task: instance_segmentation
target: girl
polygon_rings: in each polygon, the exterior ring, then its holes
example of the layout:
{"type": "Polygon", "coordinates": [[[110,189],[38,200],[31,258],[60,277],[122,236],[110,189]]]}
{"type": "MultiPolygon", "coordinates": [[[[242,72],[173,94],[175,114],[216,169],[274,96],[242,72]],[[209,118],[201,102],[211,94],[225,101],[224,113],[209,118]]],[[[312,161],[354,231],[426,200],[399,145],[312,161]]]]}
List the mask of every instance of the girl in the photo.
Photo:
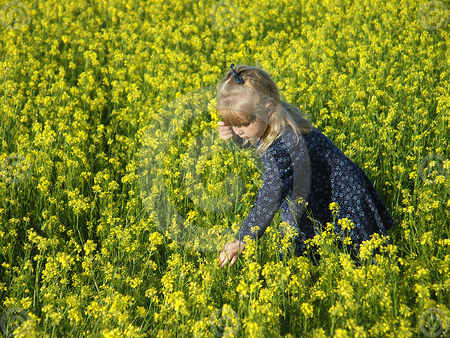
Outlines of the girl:
{"type": "MultiPolygon", "coordinates": [[[[277,86],[270,76],[264,71],[258,68],[249,66],[232,66],[218,88],[217,109],[223,120],[218,123],[220,136],[224,141],[235,137],[245,140],[244,145],[250,143],[259,153],[265,168],[262,186],[250,211],[234,241],[226,244],[218,259],[222,268],[228,261],[231,267],[245,247],[244,237],[248,235],[252,238],[261,237],[267,227],[271,222],[277,210],[281,207],[281,220],[294,228],[298,234],[294,239],[296,256],[303,254],[306,249],[304,243],[305,239],[314,237],[320,225],[332,221],[332,212],[329,208],[330,203],[335,201],[339,206],[338,218],[348,218],[355,224],[349,235],[357,250],[362,241],[369,240],[373,232],[386,235],[386,231],[394,225],[394,221],[377,192],[363,170],[352,161],[304,117],[299,109],[281,100],[277,86]],[[312,221],[304,210],[306,204],[315,221],[312,221]],[[306,202],[298,204],[293,202],[299,200],[306,202]]],[[[338,225],[335,231],[344,234],[338,225]]]]}

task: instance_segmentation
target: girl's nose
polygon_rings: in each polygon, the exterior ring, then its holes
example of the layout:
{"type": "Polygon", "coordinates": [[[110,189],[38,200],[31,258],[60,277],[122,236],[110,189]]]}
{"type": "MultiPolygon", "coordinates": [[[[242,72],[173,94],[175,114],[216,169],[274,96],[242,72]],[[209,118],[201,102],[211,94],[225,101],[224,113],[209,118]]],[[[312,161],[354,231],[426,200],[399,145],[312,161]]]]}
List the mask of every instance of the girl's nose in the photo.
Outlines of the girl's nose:
{"type": "Polygon", "coordinates": [[[239,127],[233,127],[233,130],[235,134],[240,135],[242,133],[239,127]]]}

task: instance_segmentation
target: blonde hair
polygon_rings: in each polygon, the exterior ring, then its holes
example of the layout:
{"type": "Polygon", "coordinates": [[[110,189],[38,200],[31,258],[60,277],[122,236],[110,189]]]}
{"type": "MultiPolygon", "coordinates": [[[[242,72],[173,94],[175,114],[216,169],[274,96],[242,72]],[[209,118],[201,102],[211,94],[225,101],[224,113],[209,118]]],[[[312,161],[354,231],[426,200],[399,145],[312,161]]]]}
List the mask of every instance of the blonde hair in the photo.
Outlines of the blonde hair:
{"type": "Polygon", "coordinates": [[[229,71],[218,87],[217,96],[217,113],[220,114],[226,124],[230,126],[240,126],[253,122],[255,118],[265,114],[268,106],[272,105],[273,109],[268,117],[268,127],[262,136],[257,149],[260,153],[264,154],[269,147],[277,138],[281,137],[285,130],[286,123],[291,126],[293,130],[299,133],[307,134],[311,132],[313,127],[308,116],[303,114],[300,109],[288,103],[281,100],[278,87],[267,72],[256,67],[241,65],[233,67],[236,72],[245,82],[244,84],[237,84],[231,69],[229,71]]]}

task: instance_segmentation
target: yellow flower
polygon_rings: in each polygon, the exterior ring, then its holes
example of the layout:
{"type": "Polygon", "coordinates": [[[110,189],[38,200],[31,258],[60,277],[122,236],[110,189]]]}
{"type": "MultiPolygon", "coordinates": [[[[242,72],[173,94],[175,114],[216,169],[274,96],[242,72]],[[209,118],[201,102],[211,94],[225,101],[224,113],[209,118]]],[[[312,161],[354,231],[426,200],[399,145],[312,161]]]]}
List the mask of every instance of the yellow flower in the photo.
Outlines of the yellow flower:
{"type": "Polygon", "coordinates": [[[329,206],[329,211],[330,209],[333,213],[333,215],[336,215],[339,209],[339,207],[337,203],[335,202],[331,202],[329,206]]]}
{"type": "Polygon", "coordinates": [[[338,330],[337,328],[333,337],[334,338],[347,338],[349,337],[347,331],[343,329],[338,328],[338,330]]]}
{"type": "Polygon", "coordinates": [[[314,313],[313,310],[313,306],[311,304],[307,303],[302,303],[301,306],[301,310],[304,315],[306,318],[310,318],[312,317],[314,313]]]}
{"type": "Polygon", "coordinates": [[[343,230],[349,230],[349,231],[353,229],[354,225],[354,223],[350,220],[347,218],[342,218],[344,219],[339,219],[337,223],[341,226],[343,230]]]}
{"type": "Polygon", "coordinates": [[[84,246],[85,253],[87,256],[91,254],[91,253],[95,251],[97,244],[95,243],[91,240],[87,240],[84,246]]]}

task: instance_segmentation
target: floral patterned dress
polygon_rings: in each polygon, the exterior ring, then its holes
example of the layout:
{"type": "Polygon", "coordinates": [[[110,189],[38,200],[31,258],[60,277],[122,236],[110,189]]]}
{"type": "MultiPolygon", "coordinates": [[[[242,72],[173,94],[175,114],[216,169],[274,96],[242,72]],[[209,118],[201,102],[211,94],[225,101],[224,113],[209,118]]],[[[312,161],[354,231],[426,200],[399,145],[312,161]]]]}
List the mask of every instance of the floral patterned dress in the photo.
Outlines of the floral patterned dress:
{"type": "MultiPolygon", "coordinates": [[[[281,207],[281,220],[288,223],[298,231],[299,236],[295,237],[295,254],[300,255],[304,253],[306,248],[304,243],[305,239],[314,237],[320,226],[332,221],[332,213],[328,206],[332,202],[336,202],[340,206],[336,221],[341,218],[349,218],[354,224],[354,228],[350,232],[350,236],[357,250],[362,242],[370,239],[371,234],[378,233],[386,236],[386,231],[394,225],[394,221],[379,195],[369,179],[361,168],[353,162],[324,135],[315,127],[310,134],[298,134],[289,126],[287,126],[282,136],[274,141],[261,158],[265,169],[262,186],[258,193],[254,204],[235,238],[242,241],[247,234],[252,238],[261,237],[273,219],[277,210],[281,207]],[[300,198],[306,203],[293,203],[300,198]],[[256,226],[260,229],[256,232],[252,228],[256,226]],[[309,216],[313,216],[313,222],[309,216]]],[[[334,230],[342,236],[342,230],[338,224],[334,230]]],[[[259,139],[255,147],[260,143],[259,139]]]]}

